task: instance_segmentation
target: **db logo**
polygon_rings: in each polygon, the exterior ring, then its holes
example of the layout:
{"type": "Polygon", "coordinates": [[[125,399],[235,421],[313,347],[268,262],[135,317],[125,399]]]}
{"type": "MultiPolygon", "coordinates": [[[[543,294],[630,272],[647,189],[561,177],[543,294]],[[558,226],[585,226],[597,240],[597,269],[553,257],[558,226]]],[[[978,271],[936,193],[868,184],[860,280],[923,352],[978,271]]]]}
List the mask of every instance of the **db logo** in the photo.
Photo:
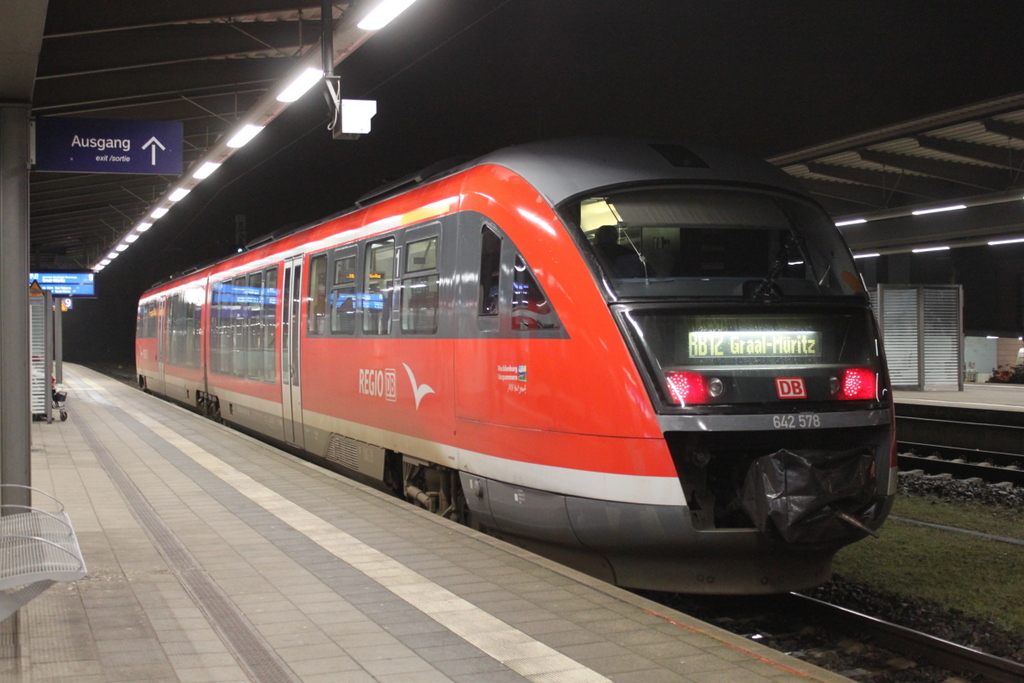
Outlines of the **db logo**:
{"type": "Polygon", "coordinates": [[[806,388],[802,378],[776,378],[777,395],[781,399],[794,399],[807,397],[806,388]]]}

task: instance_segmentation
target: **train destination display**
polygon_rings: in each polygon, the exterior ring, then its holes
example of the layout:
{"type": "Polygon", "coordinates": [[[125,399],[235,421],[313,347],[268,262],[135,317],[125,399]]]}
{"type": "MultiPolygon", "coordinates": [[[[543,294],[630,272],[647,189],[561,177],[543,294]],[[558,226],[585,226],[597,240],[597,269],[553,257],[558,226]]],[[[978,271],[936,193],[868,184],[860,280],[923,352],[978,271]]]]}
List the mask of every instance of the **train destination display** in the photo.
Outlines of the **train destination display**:
{"type": "Polygon", "coordinates": [[[689,333],[689,357],[694,358],[745,358],[802,357],[815,357],[820,356],[819,334],[814,331],[694,331],[689,333]]]}

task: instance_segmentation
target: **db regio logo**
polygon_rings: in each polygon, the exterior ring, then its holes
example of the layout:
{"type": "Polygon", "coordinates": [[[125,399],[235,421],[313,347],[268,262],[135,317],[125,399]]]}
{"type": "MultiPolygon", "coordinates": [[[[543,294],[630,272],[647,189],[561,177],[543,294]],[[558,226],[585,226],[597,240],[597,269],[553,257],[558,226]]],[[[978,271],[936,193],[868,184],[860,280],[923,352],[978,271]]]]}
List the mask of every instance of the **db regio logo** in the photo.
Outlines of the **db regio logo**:
{"type": "Polygon", "coordinates": [[[393,402],[397,400],[397,386],[396,373],[394,369],[377,370],[369,369],[359,369],[358,393],[372,396],[381,397],[393,402]]]}

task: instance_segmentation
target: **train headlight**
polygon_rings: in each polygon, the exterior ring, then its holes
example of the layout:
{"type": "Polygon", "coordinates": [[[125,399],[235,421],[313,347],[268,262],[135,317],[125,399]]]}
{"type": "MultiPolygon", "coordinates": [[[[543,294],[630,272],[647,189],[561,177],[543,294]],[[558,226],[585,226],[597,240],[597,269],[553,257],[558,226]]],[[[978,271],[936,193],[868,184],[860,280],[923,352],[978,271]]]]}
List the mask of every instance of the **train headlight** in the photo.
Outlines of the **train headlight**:
{"type": "Polygon", "coordinates": [[[865,368],[847,368],[838,379],[834,377],[830,383],[837,399],[842,400],[871,400],[876,398],[877,390],[877,375],[873,370],[865,368]]]}
{"type": "Polygon", "coordinates": [[[708,392],[711,397],[716,398],[722,395],[724,391],[724,384],[719,378],[713,377],[708,380],[707,383],[708,392]]]}
{"type": "Polygon", "coordinates": [[[709,387],[703,376],[698,373],[682,371],[672,371],[665,374],[669,396],[672,402],[683,406],[707,403],[709,396],[709,387]]]}

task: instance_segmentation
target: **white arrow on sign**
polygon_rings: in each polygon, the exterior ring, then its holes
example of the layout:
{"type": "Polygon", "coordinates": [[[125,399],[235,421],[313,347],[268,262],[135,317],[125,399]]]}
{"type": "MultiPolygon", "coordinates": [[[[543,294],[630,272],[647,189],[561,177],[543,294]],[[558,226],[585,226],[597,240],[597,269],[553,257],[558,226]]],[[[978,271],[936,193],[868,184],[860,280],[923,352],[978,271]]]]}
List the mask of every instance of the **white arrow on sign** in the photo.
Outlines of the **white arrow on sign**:
{"type": "Polygon", "coordinates": [[[153,136],[146,143],[141,146],[144,151],[147,148],[152,147],[152,165],[156,166],[156,161],[157,145],[162,150],[166,150],[165,146],[160,143],[160,141],[153,136]]]}

